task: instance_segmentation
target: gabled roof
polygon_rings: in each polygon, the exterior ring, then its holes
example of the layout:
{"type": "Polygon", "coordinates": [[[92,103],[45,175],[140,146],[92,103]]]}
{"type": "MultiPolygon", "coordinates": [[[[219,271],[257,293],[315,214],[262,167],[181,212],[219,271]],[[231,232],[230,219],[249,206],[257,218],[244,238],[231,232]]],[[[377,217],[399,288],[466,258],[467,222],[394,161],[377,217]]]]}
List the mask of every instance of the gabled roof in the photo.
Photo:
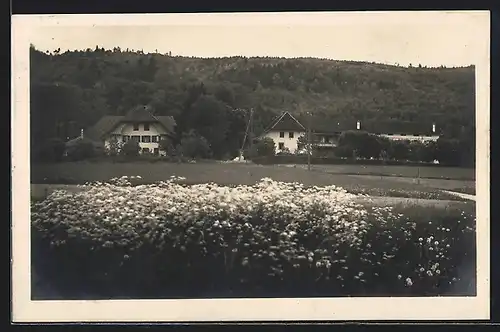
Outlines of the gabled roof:
{"type": "Polygon", "coordinates": [[[292,116],[289,112],[285,111],[273,121],[269,127],[263,132],[266,133],[272,130],[279,131],[281,130],[286,131],[305,131],[306,129],[296,118],[292,116]]]}
{"type": "Polygon", "coordinates": [[[74,138],[70,140],[65,143],[66,148],[70,148],[75,147],[78,143],[83,142],[89,142],[93,144],[95,146],[101,146],[101,143],[96,141],[92,139],[91,138],[78,136],[79,137],[74,138]]]}
{"type": "Polygon", "coordinates": [[[89,128],[85,131],[84,136],[94,140],[99,140],[106,134],[112,131],[122,120],[124,116],[104,116],[95,124],[89,128]]]}
{"type": "Polygon", "coordinates": [[[150,112],[146,106],[141,106],[130,110],[127,114],[123,117],[122,122],[158,122],[158,119],[150,112]]]}
{"type": "Polygon", "coordinates": [[[171,116],[156,116],[156,118],[160,124],[162,124],[169,132],[173,134],[175,129],[176,124],[175,119],[171,116]]]}
{"type": "MultiPolygon", "coordinates": [[[[264,134],[272,130],[279,131],[305,131],[310,122],[311,131],[318,134],[328,134],[339,133],[351,130],[357,130],[357,121],[351,118],[318,116],[309,117],[303,114],[295,117],[286,112],[275,118],[264,134]]],[[[441,129],[436,126],[436,133],[432,133],[432,122],[424,123],[420,122],[398,121],[397,120],[376,120],[360,121],[360,130],[376,134],[391,134],[422,135],[439,135],[441,129]]]]}
{"type": "Polygon", "coordinates": [[[95,124],[92,127],[88,128],[84,134],[85,137],[94,140],[101,140],[103,136],[107,134],[117,127],[120,124],[126,122],[141,122],[158,123],[162,125],[170,134],[174,133],[176,122],[172,116],[154,116],[146,107],[141,107],[130,110],[125,116],[104,116],[95,124]]]}
{"type": "Polygon", "coordinates": [[[336,118],[326,117],[312,117],[309,119],[307,119],[307,116],[302,116],[298,119],[307,124],[310,120],[311,131],[317,133],[323,133],[325,134],[341,132],[351,130],[356,130],[356,120],[349,120],[336,118]]]}

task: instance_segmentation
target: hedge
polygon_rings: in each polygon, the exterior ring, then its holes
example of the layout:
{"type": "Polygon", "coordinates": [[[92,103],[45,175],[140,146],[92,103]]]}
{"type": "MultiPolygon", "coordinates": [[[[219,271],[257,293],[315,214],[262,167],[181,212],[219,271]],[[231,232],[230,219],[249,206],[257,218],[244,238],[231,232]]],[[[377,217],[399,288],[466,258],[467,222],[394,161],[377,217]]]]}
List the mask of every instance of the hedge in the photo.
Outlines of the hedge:
{"type": "MultiPolygon", "coordinates": [[[[449,165],[420,162],[393,160],[369,159],[361,159],[330,157],[319,157],[311,156],[310,160],[312,164],[320,164],[343,165],[353,164],[366,165],[394,165],[415,166],[419,166],[426,167],[424,166],[441,167],[449,167],[449,165]]],[[[256,157],[251,160],[257,164],[267,165],[276,164],[307,164],[308,160],[307,155],[274,155],[276,156],[256,157]]]]}

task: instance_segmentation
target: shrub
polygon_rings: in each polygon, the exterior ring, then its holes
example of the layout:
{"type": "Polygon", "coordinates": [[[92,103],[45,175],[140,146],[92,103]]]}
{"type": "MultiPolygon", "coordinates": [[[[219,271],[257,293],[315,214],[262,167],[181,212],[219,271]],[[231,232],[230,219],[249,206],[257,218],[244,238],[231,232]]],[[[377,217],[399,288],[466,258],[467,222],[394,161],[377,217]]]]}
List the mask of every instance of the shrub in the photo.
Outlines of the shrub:
{"type": "Polygon", "coordinates": [[[187,186],[172,180],[151,185],[131,186],[136,179],[119,178],[106,183],[89,184],[79,194],[56,190],[45,201],[31,203],[34,266],[67,291],[77,288],[106,297],[151,297],[286,296],[399,295],[433,295],[454,292],[460,277],[459,267],[474,263],[473,247],[475,232],[473,211],[423,209],[409,213],[389,207],[366,207],[356,202],[356,197],[335,186],[306,188],[296,183],[278,183],[266,178],[254,186],[225,187],[212,184],[187,186]]]}
{"type": "Polygon", "coordinates": [[[67,156],[69,160],[75,161],[79,161],[88,159],[96,157],[102,155],[105,147],[97,146],[97,143],[85,138],[75,140],[72,145],[67,147],[67,156]]]}
{"type": "Polygon", "coordinates": [[[137,141],[133,140],[129,140],[125,143],[124,143],[121,149],[121,154],[127,157],[136,157],[139,155],[140,147],[139,143],[137,141]]]}
{"type": "Polygon", "coordinates": [[[186,157],[196,159],[208,159],[212,156],[212,152],[209,144],[207,140],[202,136],[198,134],[193,130],[192,130],[187,133],[183,134],[178,149],[183,156],[186,157]]]}
{"type": "Polygon", "coordinates": [[[107,147],[107,152],[109,156],[114,157],[119,155],[123,145],[121,142],[120,143],[116,137],[112,137],[109,142],[109,144],[107,147]]]}
{"type": "Polygon", "coordinates": [[[36,142],[34,142],[32,150],[32,157],[35,161],[54,162],[58,162],[62,160],[66,148],[65,146],[65,142],[58,138],[52,138],[43,143],[39,146],[36,145],[36,142]]]}
{"type": "Polygon", "coordinates": [[[173,156],[177,155],[177,151],[175,147],[170,139],[169,139],[164,138],[159,141],[159,150],[164,152],[166,156],[173,156]]]}

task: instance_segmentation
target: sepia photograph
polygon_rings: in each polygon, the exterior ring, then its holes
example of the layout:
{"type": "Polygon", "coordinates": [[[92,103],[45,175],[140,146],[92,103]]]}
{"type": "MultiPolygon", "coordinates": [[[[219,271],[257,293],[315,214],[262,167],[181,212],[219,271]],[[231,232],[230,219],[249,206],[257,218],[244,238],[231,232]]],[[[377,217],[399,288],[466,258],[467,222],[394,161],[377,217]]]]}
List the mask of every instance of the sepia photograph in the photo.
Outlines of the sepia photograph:
{"type": "Polygon", "coordinates": [[[99,320],[203,320],[390,319],[405,319],[468,319],[489,318],[489,12],[450,12],[247,13],[205,14],[13,16],[13,24],[13,200],[13,297],[20,319],[99,320]]]}

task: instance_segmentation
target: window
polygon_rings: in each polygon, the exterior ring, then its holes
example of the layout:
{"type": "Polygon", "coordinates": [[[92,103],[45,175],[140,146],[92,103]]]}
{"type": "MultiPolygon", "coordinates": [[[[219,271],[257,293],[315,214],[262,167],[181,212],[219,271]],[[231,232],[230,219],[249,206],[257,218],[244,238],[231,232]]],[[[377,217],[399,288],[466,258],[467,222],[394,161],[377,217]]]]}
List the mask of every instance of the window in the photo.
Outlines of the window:
{"type": "Polygon", "coordinates": [[[130,139],[130,136],[128,136],[124,135],[123,137],[122,135],[122,142],[125,143],[130,139]]]}
{"type": "Polygon", "coordinates": [[[280,132],[280,138],[284,138],[284,132],[280,132]]]}
{"type": "Polygon", "coordinates": [[[290,139],[294,138],[294,132],[289,132],[289,137],[290,139]]]}
{"type": "Polygon", "coordinates": [[[136,135],[132,135],[134,136],[131,136],[131,140],[136,142],[140,142],[140,136],[136,135]]]}
{"type": "Polygon", "coordinates": [[[134,131],[138,131],[139,129],[139,124],[135,123],[133,125],[133,129],[134,131]]]}
{"type": "Polygon", "coordinates": [[[284,144],[285,143],[281,142],[279,144],[279,150],[283,150],[284,148],[284,144]]]}
{"type": "Polygon", "coordinates": [[[400,136],[406,136],[406,134],[400,134],[400,136]]]}
{"type": "Polygon", "coordinates": [[[150,153],[150,149],[148,148],[143,148],[142,150],[142,154],[143,153],[145,154],[150,153]]]}
{"type": "Polygon", "coordinates": [[[161,135],[160,138],[160,140],[165,140],[169,137],[166,135],[161,135]]]}
{"type": "Polygon", "coordinates": [[[157,143],[158,141],[159,136],[152,136],[151,138],[153,139],[151,140],[153,143],[157,143]]]}
{"type": "Polygon", "coordinates": [[[142,142],[145,143],[150,143],[151,141],[151,136],[142,136],[142,142]]]}
{"type": "Polygon", "coordinates": [[[159,149],[158,148],[154,148],[154,155],[157,155],[155,156],[159,155],[159,149]]]}
{"type": "Polygon", "coordinates": [[[150,124],[149,123],[145,123],[144,126],[144,131],[149,131],[150,129],[150,124]]]}

